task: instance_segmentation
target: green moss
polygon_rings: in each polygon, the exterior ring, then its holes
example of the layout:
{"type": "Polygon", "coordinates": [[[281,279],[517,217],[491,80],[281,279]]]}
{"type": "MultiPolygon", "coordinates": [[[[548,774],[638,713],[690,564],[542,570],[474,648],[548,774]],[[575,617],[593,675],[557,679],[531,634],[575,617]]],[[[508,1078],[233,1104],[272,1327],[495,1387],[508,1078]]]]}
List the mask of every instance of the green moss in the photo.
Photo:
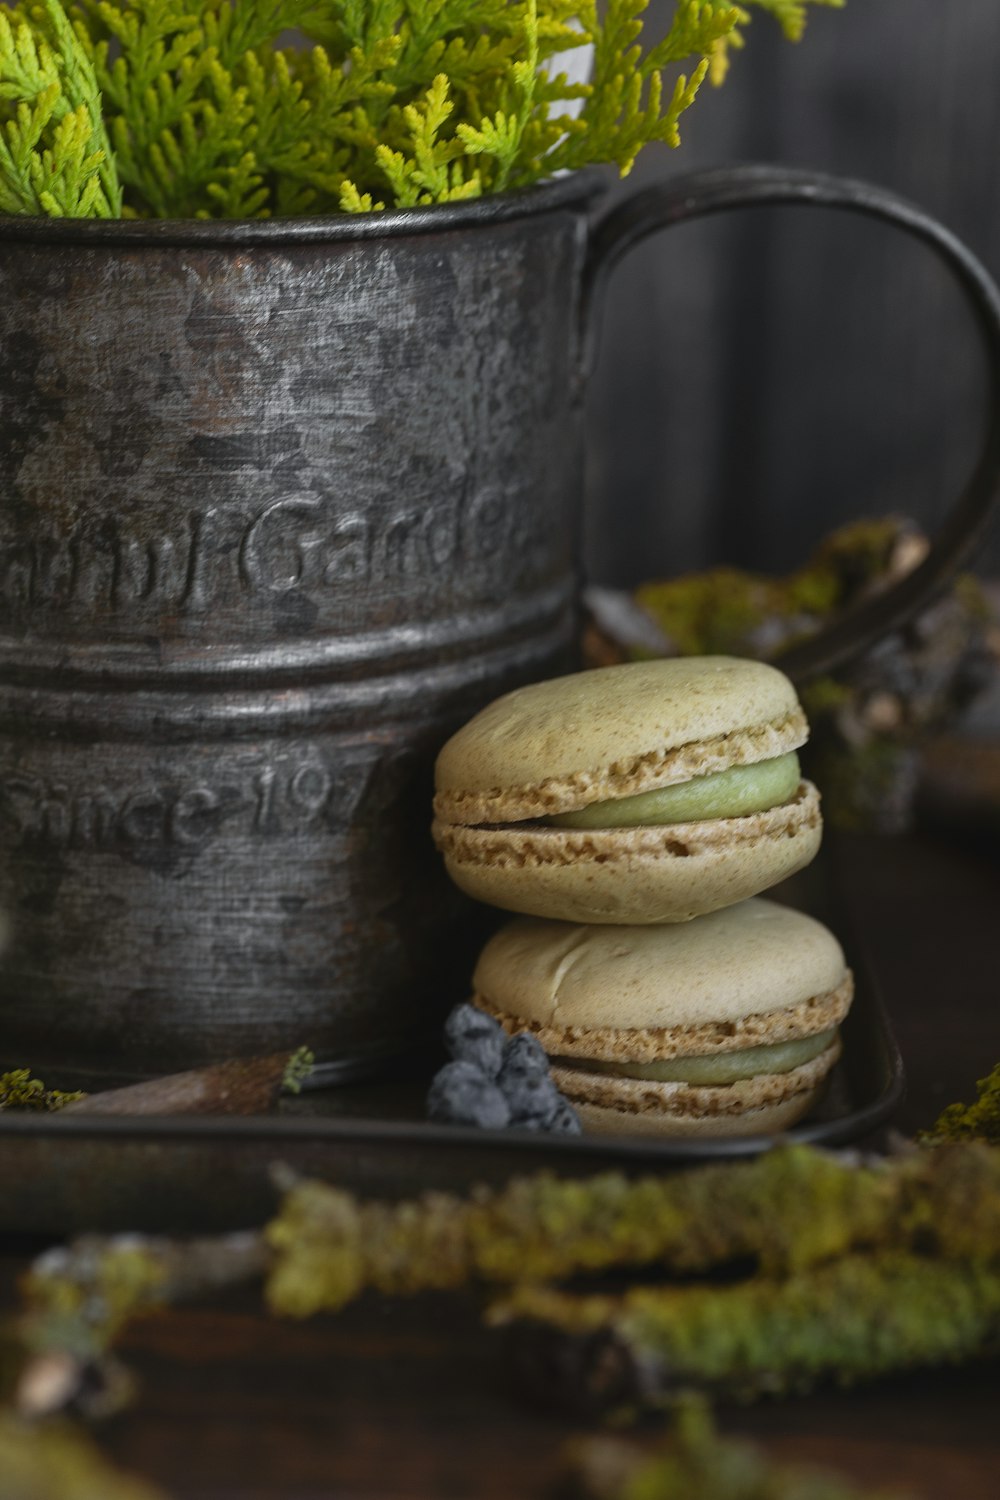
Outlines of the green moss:
{"type": "Polygon", "coordinates": [[[956,1258],[993,1252],[1000,1241],[1000,1150],[970,1144],[876,1166],[858,1166],[804,1146],[782,1147],[752,1162],[712,1166],[668,1177],[631,1181],[612,1173],[581,1181],[561,1181],[546,1175],[514,1180],[500,1191],[481,1190],[468,1199],[437,1193],[397,1204],[362,1203],[340,1190],[310,1181],[292,1188],[266,1234],[273,1255],[267,1294],[274,1310],[298,1317],[341,1306],[367,1287],[391,1294],[458,1287],[474,1282],[555,1280],[584,1272],[652,1265],[686,1275],[748,1256],[770,1276],[818,1264],[863,1245],[906,1249],[919,1241],[932,1245],[937,1256],[956,1258]]]}
{"type": "Polygon", "coordinates": [[[618,1437],[589,1438],[572,1445],[567,1455],[585,1500],[903,1500],[898,1491],[860,1491],[848,1479],[827,1471],[775,1463],[757,1446],[719,1434],[706,1403],[689,1395],[670,1406],[670,1433],[652,1450],[618,1437]]]}
{"type": "Polygon", "coordinates": [[[847,684],[832,677],[821,677],[804,684],[800,692],[800,698],[810,722],[823,716],[832,714],[850,703],[852,699],[851,689],[847,684]]]}
{"type": "Polygon", "coordinates": [[[823,618],[833,614],[841,600],[842,592],[840,581],[832,568],[819,564],[812,564],[799,573],[790,576],[783,588],[783,606],[790,614],[803,613],[823,618]]]}
{"type": "Polygon", "coordinates": [[[804,570],[805,574],[828,572],[840,581],[841,589],[852,586],[858,581],[878,577],[885,572],[900,541],[916,532],[911,523],[896,516],[861,519],[839,528],[820,544],[804,570]]]}
{"type": "Polygon", "coordinates": [[[890,517],[853,523],[832,533],[801,568],[781,578],[723,567],[662,582],[645,583],[636,590],[635,599],[652,616],[681,655],[727,653],[738,655],[770,654],[760,650],[760,631],[784,625],[787,634],[778,636],[778,644],[787,645],[795,634],[806,634],[841,609],[872,582],[884,576],[896,547],[913,531],[906,522],[890,517]]]}
{"type": "Polygon", "coordinates": [[[314,1054],[307,1047],[301,1047],[290,1056],[281,1085],[283,1092],[299,1095],[304,1084],[312,1074],[315,1064],[314,1054]]]}
{"type": "Polygon", "coordinates": [[[1000,1347],[1000,1266],[982,1261],[941,1262],[916,1254],[889,1251],[847,1256],[775,1282],[759,1276],[728,1286],[633,1287],[618,1297],[573,1295],[545,1288],[521,1287],[492,1311],[495,1324],[526,1323],[548,1327],[557,1341],[560,1335],[591,1340],[596,1333],[609,1334],[638,1368],[655,1373],[662,1393],[693,1386],[745,1396],[803,1391],[828,1378],[845,1385],[900,1370],[992,1354],[1000,1347]]]}
{"type": "Polygon", "coordinates": [[[16,1069],[0,1075],[0,1110],[55,1111],[86,1096],[81,1092],[71,1092],[49,1089],[39,1080],[31,1076],[29,1069],[16,1069]]]}
{"type": "Polygon", "coordinates": [[[739,654],[739,645],[782,605],[781,590],[772,580],[727,568],[717,568],[700,574],[684,576],[664,583],[648,583],[637,589],[635,595],[637,603],[648,612],[681,655],[739,654]]]}
{"type": "Polygon", "coordinates": [[[26,1424],[0,1412],[0,1486],[4,1500],[166,1500],[163,1492],[144,1481],[116,1470],[100,1454],[89,1438],[68,1426],[26,1424]]]}
{"type": "Polygon", "coordinates": [[[265,1235],[274,1257],[267,1290],[268,1302],[274,1310],[291,1317],[306,1317],[323,1308],[340,1308],[360,1293],[365,1285],[367,1268],[364,1247],[365,1221],[363,1208],[348,1194],[324,1184],[309,1181],[296,1185],[285,1196],[279,1216],[269,1225],[265,1235]]]}
{"type": "Polygon", "coordinates": [[[923,1143],[932,1145],[969,1141],[980,1141],[1000,1146],[1000,1064],[997,1064],[988,1076],[977,1082],[977,1099],[971,1104],[954,1103],[946,1107],[930,1130],[921,1134],[920,1138],[923,1143]]]}
{"type": "Polygon", "coordinates": [[[155,1244],[125,1239],[104,1241],[97,1239],[81,1241],[70,1250],[54,1250],[34,1264],[22,1283],[29,1314],[25,1335],[35,1353],[51,1348],[63,1349],[83,1360],[100,1357],[132,1318],[166,1301],[167,1276],[155,1244]]]}
{"type": "Polygon", "coordinates": [[[978,579],[972,575],[964,574],[956,578],[953,588],[957,597],[970,616],[983,627],[990,627],[994,622],[994,611],[978,579]]]}

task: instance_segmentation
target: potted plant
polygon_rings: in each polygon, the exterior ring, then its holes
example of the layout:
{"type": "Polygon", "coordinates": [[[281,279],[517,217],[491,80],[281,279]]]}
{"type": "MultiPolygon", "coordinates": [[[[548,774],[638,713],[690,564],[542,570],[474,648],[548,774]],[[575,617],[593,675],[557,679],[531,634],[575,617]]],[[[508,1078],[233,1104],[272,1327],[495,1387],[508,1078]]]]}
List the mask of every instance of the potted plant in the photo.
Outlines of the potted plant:
{"type": "MultiPolygon", "coordinates": [[[[582,386],[592,309],[605,271],[642,235],[688,216],[746,202],[823,201],[896,218],[950,258],[994,337],[993,293],[970,257],[920,215],[855,186],[781,172],[719,173],[637,195],[591,230],[597,161],[626,170],[647,142],[677,143],[678,121],[710,74],[718,81],[751,13],[718,0],[679,0],[667,36],[646,41],[640,0],[611,0],[602,12],[577,0],[220,0],[187,8],[184,0],[46,0],[0,14],[0,730],[0,899],[13,928],[0,979],[0,1022],[10,1059],[139,1073],[306,1042],[353,1068],[399,1052],[463,987],[479,933],[438,872],[428,838],[430,761],[451,728],[498,691],[568,665],[576,651],[582,386]],[[573,82],[559,62],[582,46],[593,49],[589,79],[573,82]],[[279,45],[292,26],[312,45],[279,45]]],[[[797,37],[805,19],[800,0],[753,0],[797,37]]],[[[963,525],[984,510],[993,457],[969,495],[963,525]]]]}

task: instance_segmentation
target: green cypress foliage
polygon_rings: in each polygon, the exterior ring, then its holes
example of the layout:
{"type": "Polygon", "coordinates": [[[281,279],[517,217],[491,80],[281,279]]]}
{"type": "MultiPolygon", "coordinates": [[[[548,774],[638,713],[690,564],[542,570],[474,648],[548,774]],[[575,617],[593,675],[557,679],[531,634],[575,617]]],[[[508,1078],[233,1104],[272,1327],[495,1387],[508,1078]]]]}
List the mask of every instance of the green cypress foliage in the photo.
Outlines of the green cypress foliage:
{"type": "Polygon", "coordinates": [[[625,175],[646,143],[679,143],[679,122],[706,77],[721,82],[731,48],[741,44],[753,7],[771,14],[792,41],[802,34],[808,3],[839,7],[844,0],[677,0],[667,35],[650,40],[644,26],[644,0],[482,0],[126,0],[27,0],[0,11],[0,213],[103,217],[265,217],[436,204],[529,185],[560,171],[610,161],[625,175]],[[588,83],[568,82],[563,55],[584,43],[593,46],[593,72],[588,83]],[[305,44],[285,45],[293,29],[305,44]]]}
{"type": "Polygon", "coordinates": [[[73,217],[121,217],[122,196],[102,117],[100,92],[90,53],[77,37],[59,0],[46,0],[30,9],[0,10],[0,213],[73,217]]]}

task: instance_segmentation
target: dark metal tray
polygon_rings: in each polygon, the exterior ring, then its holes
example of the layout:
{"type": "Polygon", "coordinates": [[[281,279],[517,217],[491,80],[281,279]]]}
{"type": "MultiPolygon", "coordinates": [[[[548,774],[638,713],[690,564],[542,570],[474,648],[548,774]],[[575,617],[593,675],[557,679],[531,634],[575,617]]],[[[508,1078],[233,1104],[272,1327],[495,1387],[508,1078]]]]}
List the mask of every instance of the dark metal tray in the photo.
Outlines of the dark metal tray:
{"type": "MultiPolygon", "coordinates": [[[[609,1169],[651,1173],[694,1163],[756,1154],[773,1143],[768,1137],[696,1141],[547,1136],[523,1131],[498,1132],[428,1125],[421,1117],[427,1067],[382,1083],[312,1089],[274,1115],[255,1117],[112,1117],[0,1114],[0,1231],[65,1234],[85,1230],[194,1231],[248,1226],[265,1220],[276,1202],[271,1170],[278,1162],[370,1196],[394,1197],[431,1188],[458,1190],[542,1169],[578,1176],[609,1169]]],[[[824,862],[818,862],[778,894],[829,923],[840,938],[856,975],[856,1000],[842,1028],[844,1049],[820,1108],[810,1119],[789,1130],[782,1139],[834,1147],[869,1137],[890,1118],[903,1094],[903,1065],[859,937],[848,930],[824,862]]]]}

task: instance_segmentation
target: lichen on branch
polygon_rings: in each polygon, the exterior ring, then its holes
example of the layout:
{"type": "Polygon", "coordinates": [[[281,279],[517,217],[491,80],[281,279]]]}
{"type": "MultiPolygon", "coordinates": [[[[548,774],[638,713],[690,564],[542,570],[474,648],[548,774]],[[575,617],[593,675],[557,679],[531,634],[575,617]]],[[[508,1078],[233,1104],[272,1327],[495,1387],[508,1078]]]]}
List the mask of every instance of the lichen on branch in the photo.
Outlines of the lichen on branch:
{"type": "Polygon", "coordinates": [[[824,1468],[775,1461],[755,1445],[719,1432],[704,1399],[687,1395],[671,1405],[668,1434],[652,1447],[620,1435],[589,1436],[569,1443],[565,1456],[570,1481],[567,1494],[579,1500],[908,1500],[898,1488],[859,1489],[849,1478],[824,1468]]]}
{"type": "Polygon", "coordinates": [[[68,1424],[39,1425],[20,1421],[0,1411],[0,1473],[4,1500],[40,1500],[40,1496],[61,1500],[168,1500],[162,1491],[136,1476],[122,1473],[101,1455],[88,1436],[68,1424]]]}
{"type": "Polygon", "coordinates": [[[466,1199],[436,1192],[399,1204],[361,1202],[349,1193],[309,1180],[291,1188],[266,1233],[272,1256],[267,1295],[273,1309],[300,1318],[340,1307],[368,1288],[395,1295],[484,1283],[543,1282],[618,1268],[651,1268],[685,1277],[744,1260],[766,1276],[794,1274],[863,1248],[904,1253],[919,1245],[943,1261],[995,1255],[1000,1242],[1000,1152],[974,1144],[862,1165],[798,1144],[774,1150],[755,1161],[720,1164],[665,1177],[631,1180],[614,1173],[575,1182],[542,1175],[514,1180],[500,1190],[479,1189],[466,1199]]]}
{"type": "Polygon", "coordinates": [[[922,1144],[931,1145],[960,1142],[977,1141],[1000,1146],[1000,1064],[996,1064],[988,1076],[977,1082],[977,1099],[970,1104],[954,1103],[945,1108],[933,1126],[918,1137],[922,1144]]]}
{"type": "Polygon", "coordinates": [[[0,1075],[0,1110],[56,1111],[85,1097],[82,1092],[70,1092],[47,1088],[41,1080],[32,1076],[29,1068],[11,1070],[0,1075]]]}
{"type": "Polygon", "coordinates": [[[45,1362],[62,1355],[76,1372],[105,1367],[115,1339],[131,1321],[169,1305],[228,1286],[263,1282],[272,1312],[296,1318],[336,1310],[367,1290],[391,1296],[484,1285],[492,1290],[494,1323],[515,1324],[546,1368],[579,1372],[586,1386],[596,1358],[599,1378],[620,1367],[634,1399],[656,1403],[687,1383],[742,1392],[787,1391],[827,1378],[860,1380],[903,1367],[970,1358],[1000,1350],[1000,1149],[974,1143],[906,1151],[885,1161],[834,1155],[801,1145],[776,1148],[761,1157],[634,1181],[613,1173],[578,1181],[539,1175],[461,1197],[435,1192],[397,1203],[367,1202],[318,1182],[287,1182],[280,1210],[266,1230],[197,1240],[90,1236],[43,1254],[23,1281],[26,1308],[17,1326],[21,1391],[51,1386],[45,1362]],[[655,1273],[651,1285],[634,1279],[620,1296],[561,1289],[555,1284],[614,1270],[655,1273]]]}
{"type": "Polygon", "coordinates": [[[566,1370],[579,1363],[575,1379],[582,1391],[591,1387],[588,1362],[602,1362],[612,1348],[621,1368],[616,1386],[641,1404],[655,1406],[679,1390],[699,1388],[743,1397],[802,1392],[827,1379],[846,1385],[901,1370],[991,1356],[1000,1351],[1000,1267],[996,1260],[945,1262],[917,1254],[889,1251],[850,1255],[777,1281],[758,1276],[729,1286],[635,1286],[618,1296],[578,1295],[547,1287],[520,1287],[492,1309],[493,1325],[516,1326],[535,1354],[566,1370]]]}

